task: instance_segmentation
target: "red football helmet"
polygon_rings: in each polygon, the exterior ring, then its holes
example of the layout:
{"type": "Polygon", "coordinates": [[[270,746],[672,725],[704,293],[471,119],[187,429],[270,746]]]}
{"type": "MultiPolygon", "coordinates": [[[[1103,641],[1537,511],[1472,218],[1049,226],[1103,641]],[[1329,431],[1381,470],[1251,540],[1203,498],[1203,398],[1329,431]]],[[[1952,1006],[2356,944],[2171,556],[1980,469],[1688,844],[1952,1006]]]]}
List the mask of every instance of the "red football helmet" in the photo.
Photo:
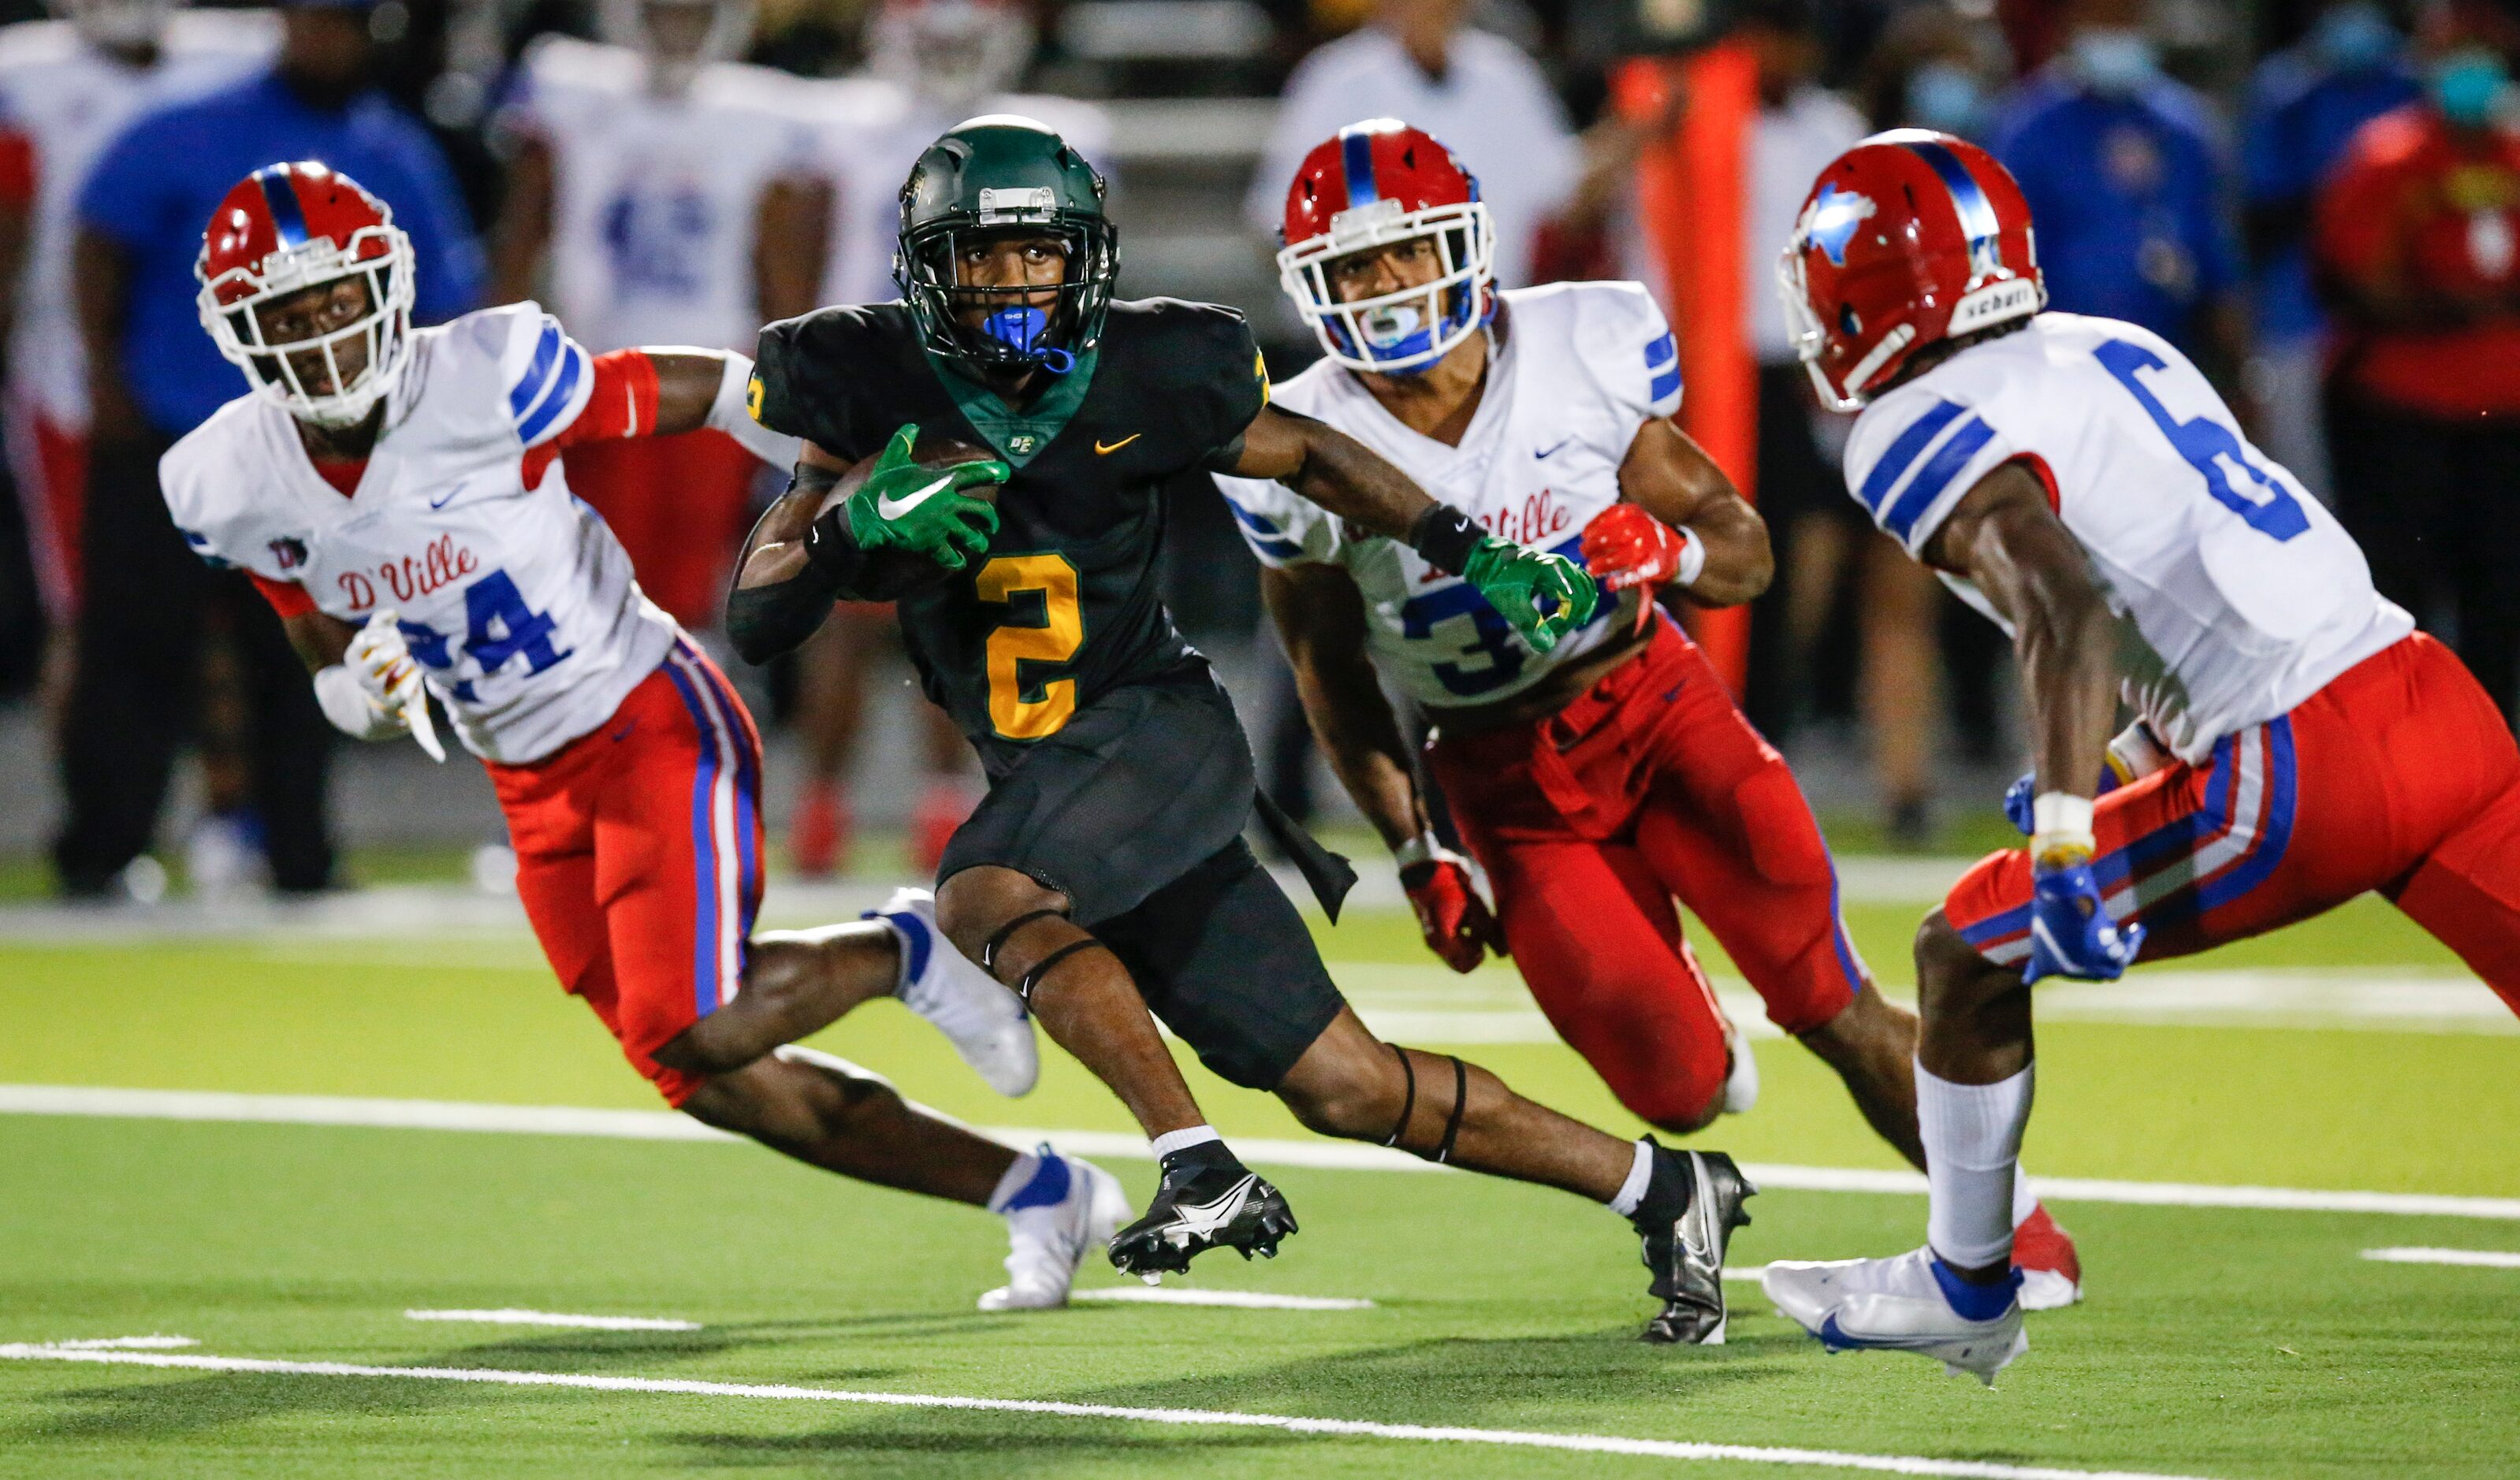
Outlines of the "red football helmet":
{"type": "Polygon", "coordinates": [[[1493,316],[1493,226],[1474,179],[1434,137],[1393,118],[1353,123],[1307,154],[1289,189],[1278,260],[1282,287],[1330,357],[1356,370],[1386,373],[1413,371],[1441,357],[1493,316]],[[1332,258],[1419,237],[1433,240],[1442,274],[1429,284],[1352,302],[1338,302],[1324,269],[1332,258]]]}
{"type": "Polygon", "coordinates": [[[2037,314],[2048,302],[2029,209],[2017,182],[1990,154],[1957,137],[1924,129],[1899,129],[1872,136],[1846,152],[1821,174],[1778,264],[1778,280],[1795,344],[1825,403],[1840,412],[1858,409],[1922,346],[2037,314]]]}
{"type": "Polygon", "coordinates": [[[307,422],[335,426],[354,424],[392,388],[409,355],[415,258],[406,234],[392,224],[391,209],[348,178],[314,160],[259,168],[230,190],[212,213],[197,264],[199,315],[224,356],[244,370],[254,391],[307,422]],[[257,309],[302,291],[356,277],[365,280],[368,311],[346,326],[307,338],[268,341],[257,309]],[[320,353],[329,389],[310,391],[300,359],[320,353]],[[338,350],[354,339],[364,344],[365,356],[345,377],[338,350]]]}

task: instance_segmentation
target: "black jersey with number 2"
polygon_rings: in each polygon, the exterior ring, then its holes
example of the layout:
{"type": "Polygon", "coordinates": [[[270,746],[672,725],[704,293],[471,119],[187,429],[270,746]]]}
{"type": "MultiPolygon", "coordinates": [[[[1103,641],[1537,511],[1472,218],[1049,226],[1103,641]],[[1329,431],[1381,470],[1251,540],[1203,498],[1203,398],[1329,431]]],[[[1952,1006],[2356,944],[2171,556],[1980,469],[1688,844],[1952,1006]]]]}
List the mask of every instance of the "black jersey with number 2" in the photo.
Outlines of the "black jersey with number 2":
{"type": "Polygon", "coordinates": [[[1078,710],[1114,687],[1175,667],[1193,655],[1159,600],[1157,562],[1165,517],[1162,490],[1166,478],[1208,464],[1233,445],[1269,399],[1266,375],[1246,322],[1231,308],[1162,298],[1113,303],[1100,344],[1021,406],[1012,408],[958,367],[927,355],[903,303],[831,307],[766,327],[759,339],[759,421],[853,462],[877,455],[901,426],[996,449],[1014,471],[995,502],[1001,524],[985,555],[951,579],[920,588],[900,602],[901,624],[928,691],[986,753],[1057,734],[1078,710]]]}

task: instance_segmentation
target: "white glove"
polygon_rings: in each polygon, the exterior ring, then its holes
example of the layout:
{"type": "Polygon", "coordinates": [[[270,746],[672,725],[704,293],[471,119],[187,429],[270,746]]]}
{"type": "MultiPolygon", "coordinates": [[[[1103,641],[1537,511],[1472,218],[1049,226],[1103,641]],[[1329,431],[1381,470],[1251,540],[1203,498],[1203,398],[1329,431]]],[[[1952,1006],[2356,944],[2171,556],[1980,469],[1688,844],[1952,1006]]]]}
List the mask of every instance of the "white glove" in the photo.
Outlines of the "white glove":
{"type": "Polygon", "coordinates": [[[315,688],[328,719],[345,733],[362,740],[385,740],[408,731],[431,757],[441,762],[446,758],[429,716],[421,673],[398,627],[394,608],[383,608],[375,613],[348,644],[342,662],[318,672],[315,688]]]}

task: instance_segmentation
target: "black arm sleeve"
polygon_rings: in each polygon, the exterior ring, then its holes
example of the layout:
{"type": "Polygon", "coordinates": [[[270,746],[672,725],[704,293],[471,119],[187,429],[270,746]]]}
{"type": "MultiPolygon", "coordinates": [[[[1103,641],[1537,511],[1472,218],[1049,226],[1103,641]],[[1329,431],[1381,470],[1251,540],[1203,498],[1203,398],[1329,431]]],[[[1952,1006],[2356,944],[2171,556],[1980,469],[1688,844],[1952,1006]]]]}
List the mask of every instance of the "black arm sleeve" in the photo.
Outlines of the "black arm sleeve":
{"type": "Polygon", "coordinates": [[[797,647],[813,635],[831,611],[835,593],[819,570],[809,563],[802,572],[782,583],[750,588],[738,587],[729,595],[726,617],[728,636],[740,656],[757,666],[797,647]]]}

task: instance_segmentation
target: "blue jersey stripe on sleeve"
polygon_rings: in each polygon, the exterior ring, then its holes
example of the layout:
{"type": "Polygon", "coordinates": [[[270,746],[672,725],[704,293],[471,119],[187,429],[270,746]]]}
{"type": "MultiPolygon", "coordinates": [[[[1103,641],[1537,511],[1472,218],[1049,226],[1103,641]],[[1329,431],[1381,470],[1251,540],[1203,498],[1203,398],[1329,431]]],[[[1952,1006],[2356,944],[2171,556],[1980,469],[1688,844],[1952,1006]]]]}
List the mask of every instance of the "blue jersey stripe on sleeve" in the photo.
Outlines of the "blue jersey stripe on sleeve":
{"type": "Polygon", "coordinates": [[[1882,528],[1905,543],[1914,523],[1993,435],[1993,429],[1975,416],[1959,426],[1916,474],[1894,504],[1881,516],[1882,528]]]}
{"type": "Polygon", "coordinates": [[[1658,403],[1678,393],[1681,388],[1682,379],[1680,371],[1676,367],[1653,378],[1649,385],[1649,398],[1658,403]]]}
{"type": "Polygon", "coordinates": [[[521,422],[549,384],[561,352],[562,335],[557,323],[546,318],[531,363],[519,381],[508,393],[512,416],[521,422]]]}
{"type": "Polygon", "coordinates": [[[1949,423],[1961,414],[1962,407],[1948,401],[1938,401],[1936,405],[1899,434],[1864,480],[1859,496],[1868,509],[1878,511],[1884,498],[1920,453],[1949,423]]]}
{"type": "Polygon", "coordinates": [[[1244,508],[1229,496],[1225,503],[1234,516],[1244,528],[1246,540],[1261,553],[1280,560],[1298,560],[1306,553],[1299,542],[1285,538],[1281,525],[1244,508]]]}
{"type": "Polygon", "coordinates": [[[1676,357],[1676,343],[1674,336],[1668,332],[1644,346],[1644,365],[1649,370],[1654,370],[1672,362],[1676,357]]]}
{"type": "Polygon", "coordinates": [[[571,344],[563,355],[550,394],[523,420],[518,428],[520,438],[530,445],[569,404],[580,373],[583,351],[571,344]]]}

